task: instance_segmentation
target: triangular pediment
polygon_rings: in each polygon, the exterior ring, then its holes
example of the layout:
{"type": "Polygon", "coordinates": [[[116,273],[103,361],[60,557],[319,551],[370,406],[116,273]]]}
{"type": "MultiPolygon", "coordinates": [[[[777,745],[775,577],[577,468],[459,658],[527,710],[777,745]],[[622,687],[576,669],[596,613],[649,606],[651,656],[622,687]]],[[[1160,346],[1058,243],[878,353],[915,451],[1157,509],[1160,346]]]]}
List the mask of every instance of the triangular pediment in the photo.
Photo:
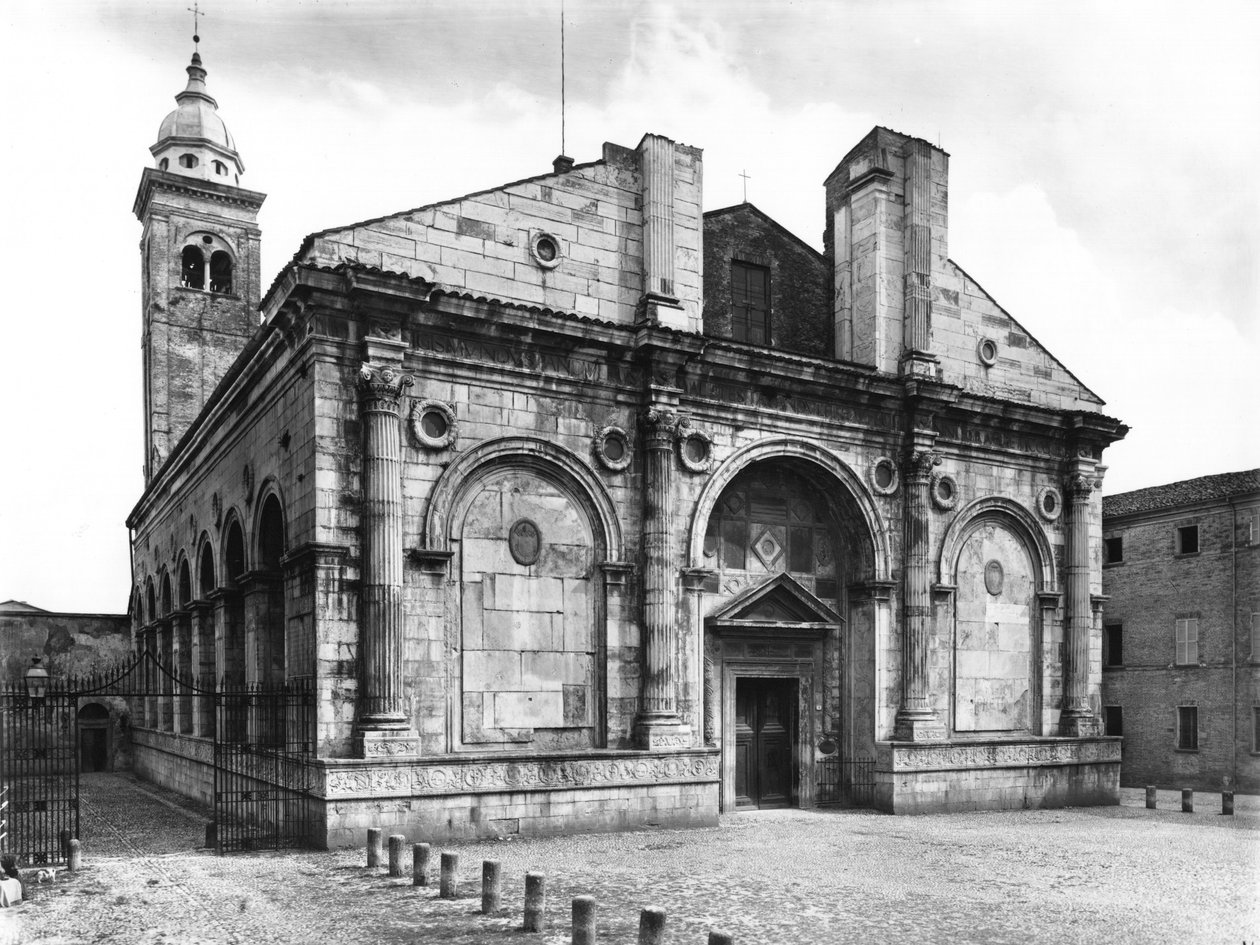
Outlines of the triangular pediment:
{"type": "Polygon", "coordinates": [[[717,625],[729,625],[803,624],[812,625],[841,623],[842,617],[788,574],[782,573],[757,586],[747,589],[734,597],[706,617],[706,622],[717,625]]]}

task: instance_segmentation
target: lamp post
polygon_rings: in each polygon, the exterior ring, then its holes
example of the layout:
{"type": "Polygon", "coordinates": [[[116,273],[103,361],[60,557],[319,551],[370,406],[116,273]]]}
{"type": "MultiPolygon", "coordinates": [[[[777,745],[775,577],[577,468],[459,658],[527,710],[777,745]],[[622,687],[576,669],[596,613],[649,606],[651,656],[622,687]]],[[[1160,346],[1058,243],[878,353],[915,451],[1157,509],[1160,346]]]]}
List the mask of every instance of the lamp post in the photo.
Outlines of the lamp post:
{"type": "Polygon", "coordinates": [[[32,664],[25,674],[24,679],[27,694],[33,706],[40,706],[47,693],[49,682],[49,673],[41,664],[43,659],[37,656],[32,658],[32,664]]]}

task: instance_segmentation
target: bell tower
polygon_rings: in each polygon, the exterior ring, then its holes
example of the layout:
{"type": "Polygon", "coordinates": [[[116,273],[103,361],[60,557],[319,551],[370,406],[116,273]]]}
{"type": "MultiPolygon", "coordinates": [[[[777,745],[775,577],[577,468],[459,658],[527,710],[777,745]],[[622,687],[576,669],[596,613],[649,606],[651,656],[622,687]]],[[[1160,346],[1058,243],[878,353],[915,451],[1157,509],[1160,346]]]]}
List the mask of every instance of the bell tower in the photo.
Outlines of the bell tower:
{"type": "Polygon", "coordinates": [[[256,217],[266,195],[240,187],[245,166],[206,86],[206,72],[196,51],[187,69],[187,87],[175,97],[178,107],[161,122],[156,142],[150,149],[155,164],[143,171],[133,210],[142,225],[142,335],[145,418],[145,482],[150,481],[203,408],[210,395],[258,328],[260,291],[260,235],[256,217]]]}

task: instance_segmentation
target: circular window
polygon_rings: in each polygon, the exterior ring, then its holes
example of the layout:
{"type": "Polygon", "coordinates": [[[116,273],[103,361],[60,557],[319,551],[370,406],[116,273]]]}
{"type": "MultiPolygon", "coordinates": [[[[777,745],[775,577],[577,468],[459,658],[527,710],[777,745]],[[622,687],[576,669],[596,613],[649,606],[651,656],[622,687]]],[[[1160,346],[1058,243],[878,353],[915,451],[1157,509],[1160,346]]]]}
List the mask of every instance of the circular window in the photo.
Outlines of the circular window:
{"type": "Polygon", "coordinates": [[[530,244],[530,251],[536,263],[545,268],[555,268],[559,263],[562,255],[560,242],[558,238],[548,233],[536,233],[532,238],[530,244]]]}
{"type": "Polygon", "coordinates": [[[940,509],[949,510],[954,508],[957,502],[958,490],[957,482],[951,475],[944,473],[935,473],[932,478],[932,487],[931,492],[933,501],[940,509]]]}
{"type": "Polygon", "coordinates": [[[896,492],[899,483],[896,465],[893,460],[887,457],[880,457],[870,468],[869,477],[873,488],[876,493],[883,495],[890,495],[896,492]]]}
{"type": "Polygon", "coordinates": [[[540,556],[542,543],[540,530],[534,522],[528,519],[519,519],[510,527],[508,535],[508,543],[510,552],[514,560],[522,566],[532,566],[537,562],[540,556]]]}
{"type": "Polygon", "coordinates": [[[616,426],[606,426],[597,431],[592,444],[595,456],[604,467],[614,471],[619,471],[628,467],[631,461],[632,453],[629,438],[624,429],[616,426]]]}
{"type": "Polygon", "coordinates": [[[998,356],[998,347],[996,342],[990,338],[982,338],[977,345],[977,352],[980,361],[987,366],[991,366],[996,363],[998,356]]]}
{"type": "Polygon", "coordinates": [[[439,450],[451,447],[454,443],[457,431],[457,422],[453,409],[446,403],[425,400],[413,403],[410,416],[410,427],[417,442],[426,449],[439,450]]]}
{"type": "Polygon", "coordinates": [[[1039,494],[1036,503],[1039,514],[1048,521],[1054,521],[1060,516],[1062,509],[1062,497],[1058,490],[1053,486],[1043,488],[1039,494]]]}
{"type": "Polygon", "coordinates": [[[691,431],[678,440],[678,451],[681,462],[686,469],[693,472],[704,472],[709,469],[712,459],[712,439],[706,434],[699,431],[691,431]]]}
{"type": "Polygon", "coordinates": [[[209,235],[203,235],[200,240],[205,244],[212,244],[213,238],[209,235]]]}

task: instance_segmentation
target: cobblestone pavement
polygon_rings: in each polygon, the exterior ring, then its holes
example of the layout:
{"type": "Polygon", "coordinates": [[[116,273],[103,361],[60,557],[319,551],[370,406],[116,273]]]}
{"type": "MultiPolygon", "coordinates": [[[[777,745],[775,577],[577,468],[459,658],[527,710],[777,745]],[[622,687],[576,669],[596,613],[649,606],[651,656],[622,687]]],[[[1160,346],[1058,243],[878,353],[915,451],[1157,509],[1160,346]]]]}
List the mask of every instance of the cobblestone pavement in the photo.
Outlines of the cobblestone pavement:
{"type": "Polygon", "coordinates": [[[1219,795],[1198,794],[1195,814],[1181,814],[1179,793],[1160,792],[1160,810],[1146,811],[1141,791],[1126,790],[1122,807],[948,815],[906,818],[867,812],[763,812],[725,817],[716,830],[670,830],[441,845],[461,855],[461,899],[444,902],[430,889],[365,868],[363,851],[257,854],[220,858],[198,848],[209,812],[126,774],[83,778],[84,871],[38,888],[34,902],[0,913],[0,944],[237,945],[269,943],[567,943],[570,897],[593,893],[600,906],[600,943],[634,943],[640,907],[657,904],[667,910],[670,944],[705,943],[709,928],[726,929],[740,943],[1056,943],[1251,943],[1259,939],[1260,798],[1239,796],[1235,818],[1219,815],[1219,795]],[[523,876],[532,869],[548,874],[552,930],[542,936],[520,932],[523,876]],[[488,857],[502,861],[505,912],[495,918],[480,917],[480,862],[488,857]]]}

